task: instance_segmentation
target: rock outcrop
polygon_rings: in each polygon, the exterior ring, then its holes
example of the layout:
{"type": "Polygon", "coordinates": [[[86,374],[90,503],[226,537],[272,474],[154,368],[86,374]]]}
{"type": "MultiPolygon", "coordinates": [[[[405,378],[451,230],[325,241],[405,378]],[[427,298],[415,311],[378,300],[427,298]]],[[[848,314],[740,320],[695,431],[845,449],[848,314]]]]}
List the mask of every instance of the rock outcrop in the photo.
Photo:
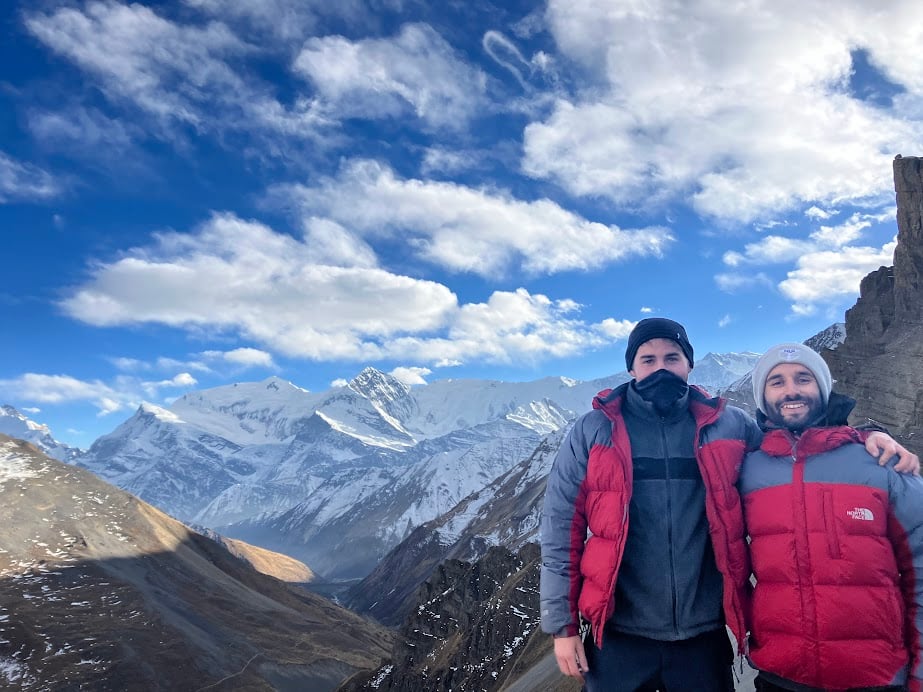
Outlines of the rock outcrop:
{"type": "Polygon", "coordinates": [[[502,547],[492,547],[475,563],[451,559],[443,562],[417,592],[417,606],[404,622],[388,664],[371,673],[361,673],[340,687],[338,692],[373,690],[396,692],[520,689],[575,692],[580,687],[559,673],[551,655],[551,638],[539,630],[539,547],[530,542],[515,554],[502,547]]]}
{"type": "Polygon", "coordinates": [[[858,400],[850,422],[857,425],[870,419],[887,427],[893,436],[917,454],[923,455],[923,438],[919,432],[923,423],[923,158],[897,156],[893,163],[897,208],[898,237],[893,267],[882,267],[866,276],[860,284],[860,296],[855,306],[846,312],[846,340],[835,350],[822,351],[836,381],[835,389],[858,400]]]}

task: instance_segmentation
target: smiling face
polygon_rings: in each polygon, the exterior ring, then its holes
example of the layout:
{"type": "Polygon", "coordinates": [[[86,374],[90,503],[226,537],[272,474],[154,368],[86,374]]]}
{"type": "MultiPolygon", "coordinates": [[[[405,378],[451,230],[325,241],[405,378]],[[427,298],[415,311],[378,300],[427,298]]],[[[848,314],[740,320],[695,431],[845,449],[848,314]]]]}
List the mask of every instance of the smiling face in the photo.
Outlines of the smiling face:
{"type": "Polygon", "coordinates": [[[633,362],[633,367],[629,372],[638,382],[661,369],[666,369],[687,382],[692,368],[678,343],[670,339],[662,338],[654,338],[642,344],[638,349],[633,362]]]}
{"type": "Polygon", "coordinates": [[[766,379],[764,390],[765,412],[770,421],[779,426],[795,430],[802,429],[817,418],[823,406],[817,381],[812,371],[803,365],[796,363],[782,363],[772,369],[766,379]]]}

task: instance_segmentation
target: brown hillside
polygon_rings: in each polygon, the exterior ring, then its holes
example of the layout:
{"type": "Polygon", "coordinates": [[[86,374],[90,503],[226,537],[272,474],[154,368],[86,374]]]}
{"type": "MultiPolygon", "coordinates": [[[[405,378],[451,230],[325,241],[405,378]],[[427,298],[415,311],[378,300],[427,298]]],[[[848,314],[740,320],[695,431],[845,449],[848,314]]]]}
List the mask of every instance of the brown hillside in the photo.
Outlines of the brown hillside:
{"type": "Polygon", "coordinates": [[[315,595],[258,572],[213,541],[84,470],[52,460],[31,446],[0,435],[0,642],[0,687],[27,690],[330,690],[355,672],[376,667],[391,649],[392,633],[315,595]]]}

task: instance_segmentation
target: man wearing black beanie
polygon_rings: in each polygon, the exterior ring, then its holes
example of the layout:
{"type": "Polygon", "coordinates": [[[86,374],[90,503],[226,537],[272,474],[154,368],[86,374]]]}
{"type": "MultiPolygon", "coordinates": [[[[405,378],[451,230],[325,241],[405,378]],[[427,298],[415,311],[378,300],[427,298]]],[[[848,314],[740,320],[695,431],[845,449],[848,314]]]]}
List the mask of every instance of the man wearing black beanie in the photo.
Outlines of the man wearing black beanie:
{"type": "MultiPolygon", "coordinates": [[[[599,393],[593,401],[593,410],[578,419],[560,448],[548,478],[541,527],[541,627],[554,637],[555,656],[561,672],[584,681],[586,692],[633,692],[638,690],[731,692],[734,688],[732,669],[733,653],[725,626],[731,630],[739,651],[744,651],[750,592],[750,565],[741,503],[736,484],[745,452],[758,448],[763,434],[749,414],[686,383],[693,366],[693,349],[683,326],[671,319],[653,318],[640,321],[629,336],[625,362],[633,381],[599,393]]],[[[916,459],[888,437],[877,432],[868,438],[867,450],[884,461],[900,451],[916,459]]]]}

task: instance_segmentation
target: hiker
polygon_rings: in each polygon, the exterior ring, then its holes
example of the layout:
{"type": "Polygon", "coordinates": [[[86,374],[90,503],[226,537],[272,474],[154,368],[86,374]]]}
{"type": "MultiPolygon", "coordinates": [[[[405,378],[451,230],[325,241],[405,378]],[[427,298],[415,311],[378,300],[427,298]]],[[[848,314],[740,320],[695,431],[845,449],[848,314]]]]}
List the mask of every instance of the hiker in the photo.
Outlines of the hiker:
{"type": "MultiPolygon", "coordinates": [[[[593,410],[578,419],[560,448],[548,478],[541,524],[541,618],[543,631],[553,635],[555,655],[561,673],[583,680],[587,692],[632,690],[733,690],[733,651],[724,626],[728,624],[742,651],[746,632],[744,613],[750,599],[750,569],[740,497],[735,484],[745,452],[757,449],[763,434],[749,414],[686,383],[694,362],[693,348],[682,325],[669,319],[651,318],[640,321],[628,336],[625,365],[634,380],[595,396],[593,410]],[[581,638],[581,622],[588,623],[589,637],[581,638]]],[[[919,470],[919,460],[883,433],[872,433],[865,443],[869,453],[886,459],[899,452],[903,469],[919,470]]]]}
{"type": "Polygon", "coordinates": [[[752,380],[758,422],[765,433],[760,449],[748,454],[741,469],[740,486],[751,543],[750,552],[756,581],[749,649],[750,662],[759,670],[756,690],[810,692],[817,690],[921,690],[923,683],[921,648],[923,626],[923,479],[875,464],[863,448],[864,434],[845,423],[855,401],[832,391],[830,368],[818,354],[800,343],[783,343],[769,349],[754,367],[752,380]]]}

